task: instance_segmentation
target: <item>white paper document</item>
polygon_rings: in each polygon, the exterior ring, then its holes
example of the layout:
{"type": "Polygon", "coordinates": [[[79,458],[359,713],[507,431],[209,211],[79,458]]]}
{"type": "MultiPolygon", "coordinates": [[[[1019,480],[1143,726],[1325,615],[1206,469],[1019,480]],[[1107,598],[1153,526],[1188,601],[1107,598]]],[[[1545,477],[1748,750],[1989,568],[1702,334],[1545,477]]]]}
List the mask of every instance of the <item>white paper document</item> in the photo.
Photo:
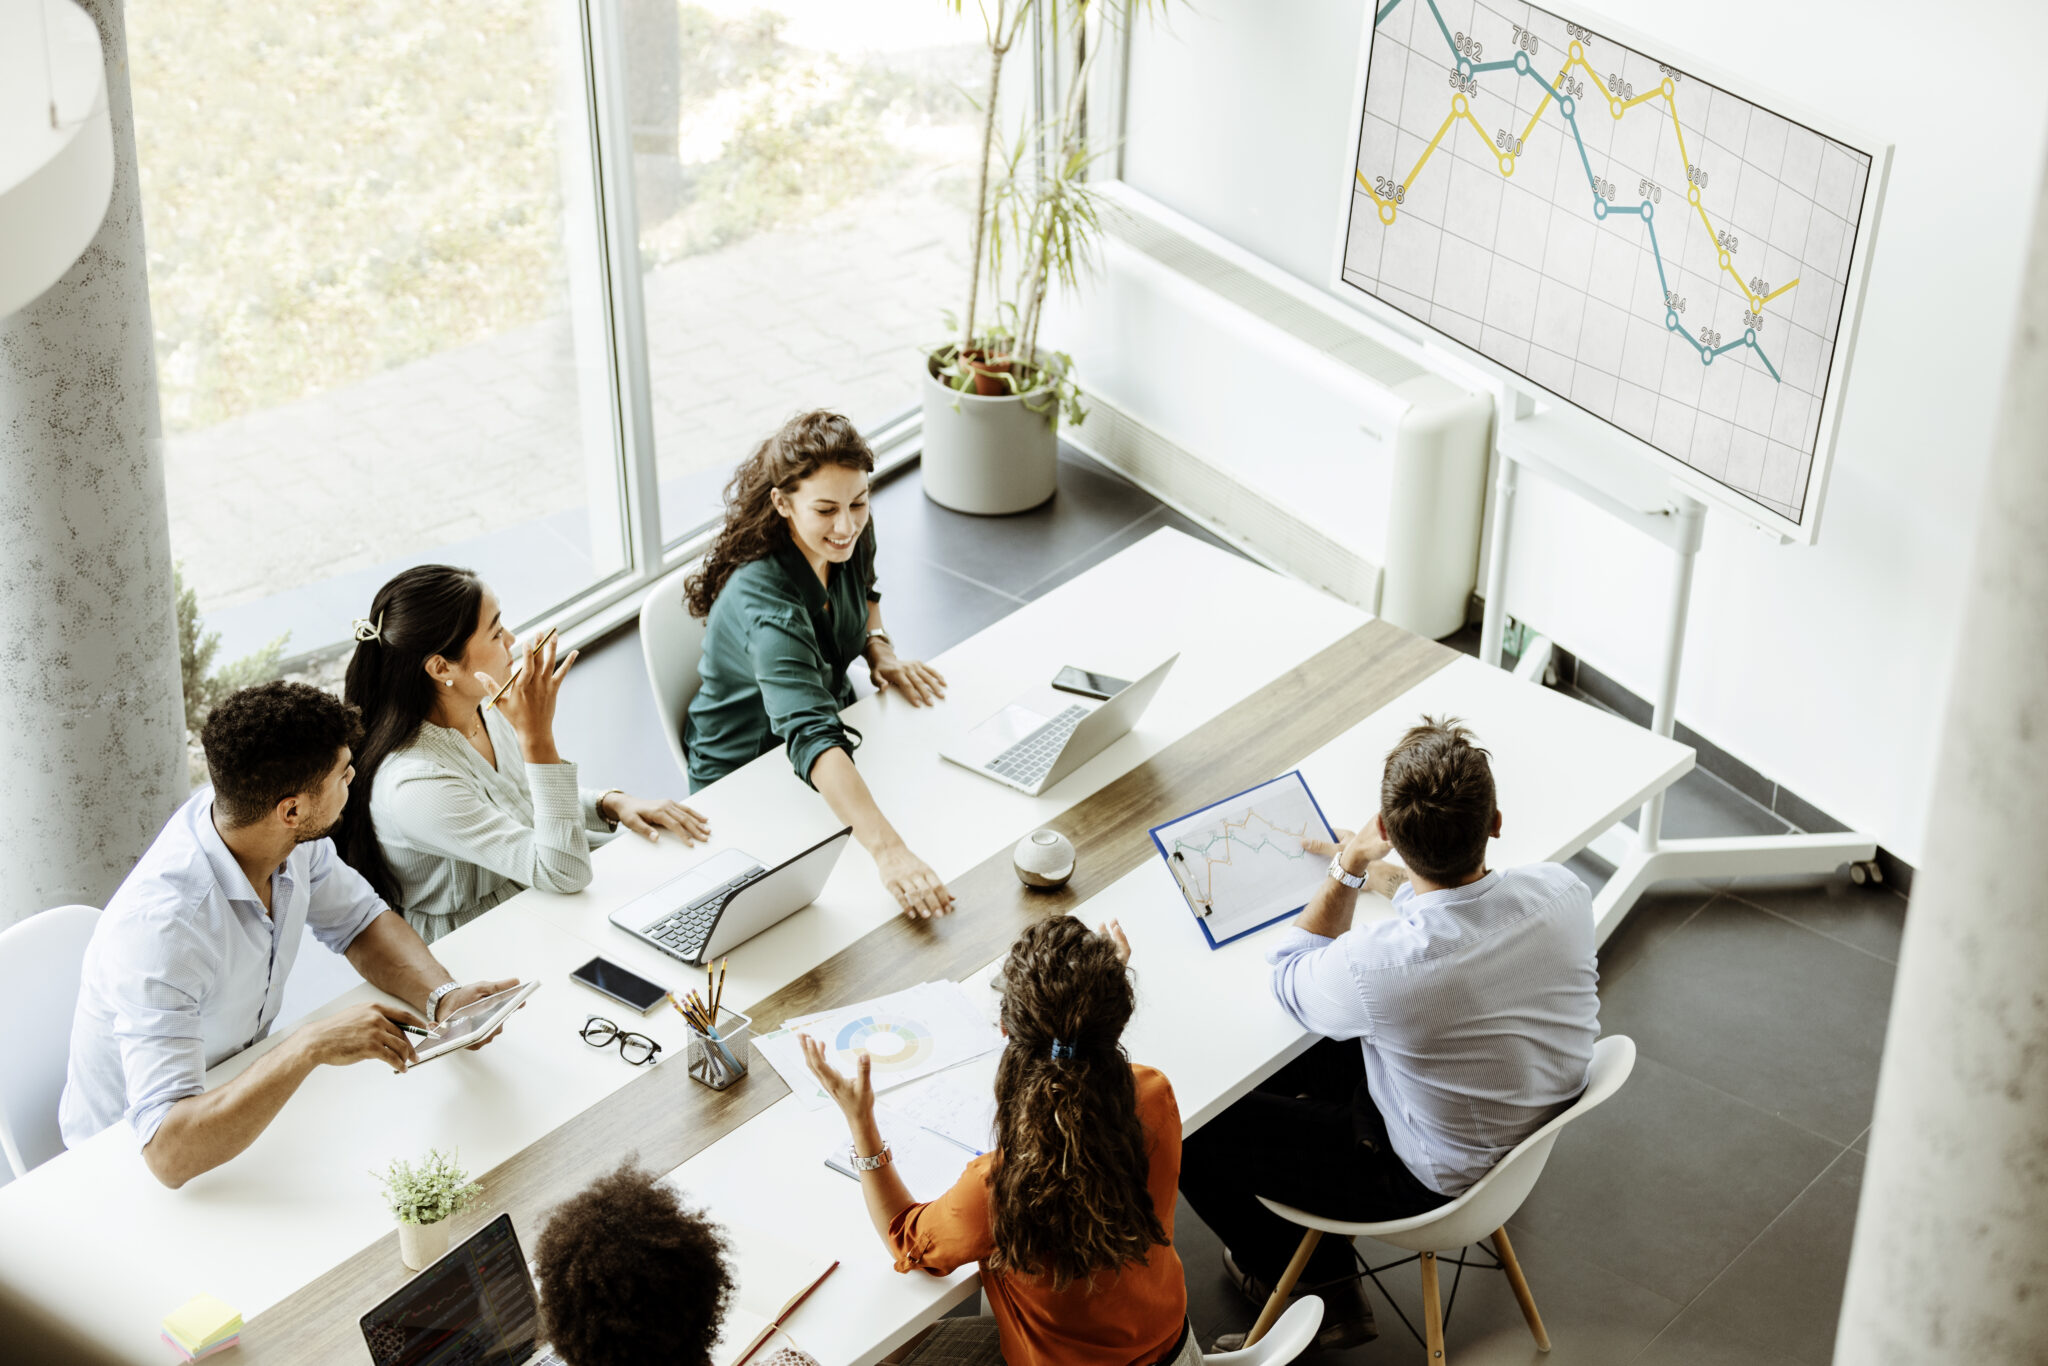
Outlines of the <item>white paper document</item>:
{"type": "MultiPolygon", "coordinates": [[[[947,1192],[957,1181],[977,1152],[943,1137],[890,1107],[877,1103],[876,1120],[891,1154],[891,1161],[915,1200],[930,1201],[947,1192]]],[[[856,1181],[860,1178],[851,1165],[851,1144],[848,1135],[841,1131],[823,1153],[825,1163],[834,1170],[856,1181]]]]}
{"type": "Polygon", "coordinates": [[[1153,839],[1212,949],[1301,910],[1325,877],[1328,857],[1310,854],[1303,842],[1310,839],[1334,842],[1333,832],[1297,770],[1152,829],[1153,839]]]}
{"type": "Polygon", "coordinates": [[[956,982],[928,982],[884,997],[786,1021],[782,1029],[756,1038],[756,1045],[807,1109],[821,1108],[829,1102],[805,1066],[797,1034],[806,1034],[825,1043],[829,1063],[850,1076],[863,1052],[871,1057],[871,1079],[879,1093],[996,1051],[1004,1045],[1001,1034],[956,982]]]}

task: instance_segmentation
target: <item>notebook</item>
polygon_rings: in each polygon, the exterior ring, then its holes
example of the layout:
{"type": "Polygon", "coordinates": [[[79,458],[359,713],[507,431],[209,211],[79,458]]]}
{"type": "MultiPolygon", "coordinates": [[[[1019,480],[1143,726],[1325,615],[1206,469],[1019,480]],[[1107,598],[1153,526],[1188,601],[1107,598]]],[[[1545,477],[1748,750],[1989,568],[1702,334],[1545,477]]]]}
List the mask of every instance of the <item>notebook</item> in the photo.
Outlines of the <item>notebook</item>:
{"type": "Polygon", "coordinates": [[[730,1256],[729,1263],[737,1285],[711,1359],[720,1366],[742,1366],[755,1357],[776,1335],[776,1331],[839,1264],[834,1259],[807,1254],[800,1248],[770,1234],[730,1222],[725,1227],[730,1256]]]}

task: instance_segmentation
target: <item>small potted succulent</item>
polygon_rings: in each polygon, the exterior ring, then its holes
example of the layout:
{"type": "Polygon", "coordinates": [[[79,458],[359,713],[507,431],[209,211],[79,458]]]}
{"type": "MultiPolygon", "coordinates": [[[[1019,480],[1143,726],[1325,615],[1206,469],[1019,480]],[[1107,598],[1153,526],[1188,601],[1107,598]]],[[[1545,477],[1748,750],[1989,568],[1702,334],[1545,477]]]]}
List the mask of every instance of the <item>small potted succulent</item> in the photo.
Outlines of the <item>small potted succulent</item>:
{"type": "Polygon", "coordinates": [[[410,1271],[419,1271],[447,1253],[449,1242],[446,1220],[477,1203],[484,1191],[461,1167],[455,1154],[432,1149],[416,1164],[395,1158],[383,1173],[373,1173],[381,1182],[386,1202],[398,1223],[401,1262],[410,1271]]]}

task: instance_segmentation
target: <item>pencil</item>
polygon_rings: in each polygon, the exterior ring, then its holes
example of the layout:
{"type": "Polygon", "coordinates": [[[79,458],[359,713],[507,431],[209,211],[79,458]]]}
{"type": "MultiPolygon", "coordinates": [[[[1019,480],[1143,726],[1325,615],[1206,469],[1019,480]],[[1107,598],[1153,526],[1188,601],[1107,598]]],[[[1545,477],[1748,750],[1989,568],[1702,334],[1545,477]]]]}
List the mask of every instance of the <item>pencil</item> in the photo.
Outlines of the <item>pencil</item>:
{"type": "MultiPolygon", "coordinates": [[[[523,660],[519,665],[515,666],[506,680],[482,705],[486,709],[492,708],[503,694],[518,677],[524,666],[523,660]]],[[[557,628],[551,626],[530,650],[536,654],[545,648],[550,640],[557,634],[557,628]]]]}
{"type": "Polygon", "coordinates": [[[714,1022],[722,1003],[722,989],[729,963],[729,957],[722,960],[719,967],[716,987],[713,993],[711,1005],[714,1022]]]}

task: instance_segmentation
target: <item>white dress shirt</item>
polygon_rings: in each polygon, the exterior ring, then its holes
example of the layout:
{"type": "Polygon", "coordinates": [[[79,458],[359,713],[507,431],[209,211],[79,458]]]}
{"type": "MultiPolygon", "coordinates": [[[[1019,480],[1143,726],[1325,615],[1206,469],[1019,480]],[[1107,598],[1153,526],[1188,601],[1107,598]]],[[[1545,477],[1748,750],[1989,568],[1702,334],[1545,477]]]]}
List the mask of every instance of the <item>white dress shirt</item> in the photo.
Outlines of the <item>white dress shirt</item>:
{"type": "Polygon", "coordinates": [[[1418,895],[1406,884],[1394,896],[1395,918],[1356,926],[1335,940],[1290,927],[1271,956],[1274,994],[1304,1027],[1329,1038],[1361,1040],[1367,1081],[1396,1154],[1421,1183],[1449,1197],[1460,1194],[1583,1091],[1598,1030],[1597,980],[1590,892],[1560,864],[1538,864],[1491,873],[1470,885],[1418,895]]]}
{"type": "Polygon", "coordinates": [[[181,806],[112,897],[87,947],[71,1038],[67,1080],[60,1104],[60,1127],[67,1146],[75,1146],[125,1117],[140,1145],[147,1145],[175,1101],[203,1092],[205,1071],[266,1036],[276,1015],[306,926],[325,947],[340,954],[386,907],[367,882],[341,860],[328,839],[299,844],[272,877],[269,914],[213,824],[211,787],[206,787],[181,806]]]}
{"type": "Polygon", "coordinates": [[[367,799],[379,845],[399,888],[406,918],[429,944],[528,887],[565,894],[583,890],[592,878],[591,850],[607,840],[611,827],[596,811],[601,792],[579,788],[575,763],[527,764],[511,724],[495,708],[482,713],[498,762],[494,768],[458,731],[426,721],[410,742],[386,756],[367,799]]]}

